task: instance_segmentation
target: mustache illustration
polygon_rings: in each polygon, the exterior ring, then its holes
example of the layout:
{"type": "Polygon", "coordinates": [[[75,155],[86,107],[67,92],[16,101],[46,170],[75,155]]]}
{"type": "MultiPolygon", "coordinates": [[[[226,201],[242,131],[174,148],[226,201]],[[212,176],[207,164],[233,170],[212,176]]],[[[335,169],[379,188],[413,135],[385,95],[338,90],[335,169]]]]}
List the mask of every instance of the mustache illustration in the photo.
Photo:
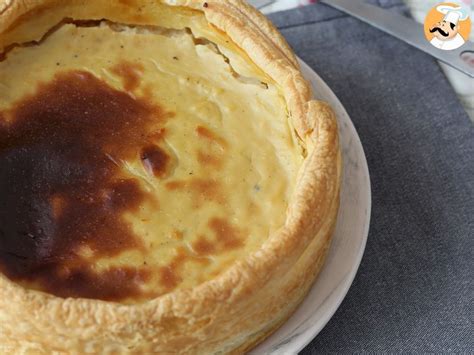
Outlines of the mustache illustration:
{"type": "Polygon", "coordinates": [[[434,27],[436,28],[430,29],[430,33],[434,33],[434,32],[438,31],[442,36],[447,37],[449,34],[440,28],[438,27],[434,27]]]}

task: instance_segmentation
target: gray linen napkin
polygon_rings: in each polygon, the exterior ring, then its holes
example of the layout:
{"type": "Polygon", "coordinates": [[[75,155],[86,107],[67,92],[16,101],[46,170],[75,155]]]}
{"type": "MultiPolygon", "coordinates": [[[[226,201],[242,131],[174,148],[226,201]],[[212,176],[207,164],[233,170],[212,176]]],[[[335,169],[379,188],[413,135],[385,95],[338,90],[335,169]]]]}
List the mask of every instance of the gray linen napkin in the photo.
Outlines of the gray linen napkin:
{"type": "MultiPolygon", "coordinates": [[[[325,328],[302,353],[361,353],[365,352],[418,353],[474,352],[473,327],[474,263],[474,127],[434,59],[383,33],[322,4],[274,14],[269,17],[285,36],[297,54],[325,80],[342,102],[356,126],[367,156],[373,189],[372,219],[367,248],[357,276],[344,302],[325,328]]],[[[371,1],[394,11],[405,12],[405,7],[397,0],[371,1]]]]}

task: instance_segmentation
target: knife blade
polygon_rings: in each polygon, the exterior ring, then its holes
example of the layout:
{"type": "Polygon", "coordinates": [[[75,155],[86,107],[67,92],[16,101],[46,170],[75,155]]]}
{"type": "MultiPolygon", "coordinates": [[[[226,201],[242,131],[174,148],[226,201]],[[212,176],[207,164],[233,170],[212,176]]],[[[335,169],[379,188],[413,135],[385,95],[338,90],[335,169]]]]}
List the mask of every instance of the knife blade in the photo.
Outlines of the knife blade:
{"type": "Polygon", "coordinates": [[[439,60],[469,76],[474,78],[474,67],[462,58],[462,54],[472,52],[474,55],[474,44],[468,41],[458,49],[448,51],[439,49],[431,45],[424,36],[423,26],[411,19],[384,9],[377,6],[366,3],[362,0],[319,0],[323,3],[348,14],[421,50],[425,52],[439,60]]]}

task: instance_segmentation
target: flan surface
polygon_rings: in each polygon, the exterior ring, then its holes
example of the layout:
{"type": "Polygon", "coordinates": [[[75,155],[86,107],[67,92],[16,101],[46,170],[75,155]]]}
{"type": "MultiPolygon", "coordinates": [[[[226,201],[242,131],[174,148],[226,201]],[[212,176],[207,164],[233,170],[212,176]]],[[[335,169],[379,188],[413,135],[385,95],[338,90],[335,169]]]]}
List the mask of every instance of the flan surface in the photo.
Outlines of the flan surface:
{"type": "Polygon", "coordinates": [[[329,105],[313,98],[309,83],[304,79],[293,51],[271,23],[243,0],[0,0],[0,345],[8,353],[40,354],[61,353],[225,354],[245,352],[277,329],[302,301],[322,267],[330,242],[338,211],[341,165],[336,118],[329,105]]]}
{"type": "Polygon", "coordinates": [[[216,277],[236,262],[258,250],[270,235],[284,226],[288,205],[304,155],[289,118],[288,108],[279,85],[259,68],[224,34],[211,29],[200,11],[174,8],[175,16],[166,16],[167,7],[162,7],[160,20],[151,25],[130,24],[102,19],[66,18],[56,12],[54,23],[43,15],[22,25],[7,38],[12,43],[0,57],[0,255],[0,271],[11,280],[25,287],[62,297],[89,298],[126,303],[140,303],[178,289],[189,289],[216,277]],[[31,26],[38,28],[35,39],[24,35],[31,26]]]}

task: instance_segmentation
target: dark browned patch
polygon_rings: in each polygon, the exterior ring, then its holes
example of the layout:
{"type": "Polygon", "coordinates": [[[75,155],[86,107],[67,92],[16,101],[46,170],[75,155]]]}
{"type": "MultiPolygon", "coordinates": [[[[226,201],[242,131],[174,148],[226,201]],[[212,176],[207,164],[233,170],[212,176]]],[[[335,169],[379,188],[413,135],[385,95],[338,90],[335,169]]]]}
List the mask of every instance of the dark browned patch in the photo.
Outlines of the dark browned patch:
{"type": "Polygon", "coordinates": [[[224,196],[221,190],[220,185],[216,180],[195,178],[190,180],[190,185],[191,191],[195,193],[196,199],[196,203],[200,205],[203,201],[212,201],[216,202],[220,204],[224,204],[225,202],[224,196]]]}
{"type": "Polygon", "coordinates": [[[157,177],[162,177],[166,174],[167,168],[169,164],[170,158],[168,154],[161,148],[155,145],[150,144],[142,148],[140,155],[143,165],[148,172],[153,175],[157,177]]]}
{"type": "Polygon", "coordinates": [[[223,161],[221,157],[216,154],[211,154],[213,153],[202,151],[204,150],[199,150],[197,154],[197,158],[199,163],[205,166],[212,167],[218,169],[222,167],[223,163],[223,161]]]}
{"type": "Polygon", "coordinates": [[[221,137],[214,133],[214,132],[203,126],[197,126],[196,131],[198,137],[209,140],[210,141],[216,143],[223,148],[227,147],[227,142],[221,137]]]}
{"type": "Polygon", "coordinates": [[[117,162],[136,159],[142,144],[149,144],[147,135],[163,123],[167,114],[158,106],[114,89],[86,71],[71,71],[58,74],[51,82],[39,85],[35,94],[24,98],[6,113],[0,111],[0,115],[12,118],[0,128],[0,270],[12,280],[35,282],[45,291],[61,296],[84,297],[112,300],[120,300],[141,291],[135,286],[143,277],[130,281],[130,275],[142,275],[140,270],[132,271],[123,268],[97,273],[90,268],[91,262],[99,258],[117,255],[127,249],[144,249],[141,240],[136,237],[123,216],[126,211],[135,211],[147,197],[137,180],[124,174],[117,162]],[[85,245],[93,253],[85,261],[79,252],[85,245]],[[74,264],[73,274],[64,274],[61,270],[67,269],[74,264]],[[120,281],[121,291],[117,290],[115,283],[120,281]]]}
{"type": "Polygon", "coordinates": [[[51,210],[53,218],[57,219],[59,218],[66,207],[66,200],[59,195],[54,195],[50,198],[50,202],[51,210]]]}
{"type": "Polygon", "coordinates": [[[203,236],[199,236],[197,240],[193,243],[192,244],[193,249],[197,254],[202,255],[208,255],[212,254],[216,252],[216,248],[214,244],[203,236]]]}
{"type": "Polygon", "coordinates": [[[177,270],[169,266],[165,266],[167,267],[162,267],[159,269],[160,275],[160,282],[162,286],[168,290],[171,290],[177,287],[180,282],[182,281],[181,277],[177,274],[177,270]]]}
{"type": "Polygon", "coordinates": [[[197,257],[188,253],[184,247],[178,247],[176,256],[172,260],[169,265],[160,268],[160,279],[161,285],[165,287],[168,292],[177,287],[182,280],[182,268],[186,262],[196,262],[205,265],[209,264],[209,260],[207,258],[197,257]]]}
{"type": "Polygon", "coordinates": [[[143,86],[142,91],[142,96],[150,100],[153,98],[153,89],[151,85],[147,84],[143,86]]]}
{"type": "Polygon", "coordinates": [[[82,266],[78,269],[68,269],[64,268],[57,273],[62,276],[49,279],[44,282],[49,290],[54,289],[57,296],[64,297],[69,297],[96,298],[100,294],[100,299],[110,301],[122,300],[128,298],[133,298],[136,300],[145,299],[157,296],[156,294],[142,290],[142,285],[151,279],[151,270],[144,267],[139,268],[129,267],[112,267],[100,272],[86,266],[82,266]]]}
{"type": "Polygon", "coordinates": [[[217,240],[223,250],[235,249],[243,246],[244,244],[243,233],[239,229],[223,218],[219,218],[215,217],[210,220],[208,224],[210,228],[214,233],[217,240]]]}
{"type": "Polygon", "coordinates": [[[192,243],[193,250],[199,255],[204,256],[226,252],[226,251],[239,248],[243,246],[245,241],[243,231],[233,225],[225,219],[216,217],[209,220],[208,225],[214,235],[214,238],[207,238],[201,235],[192,243]]]}
{"type": "Polygon", "coordinates": [[[184,236],[182,231],[178,230],[173,230],[171,233],[171,238],[175,239],[176,240],[182,240],[184,236]]]}
{"type": "Polygon", "coordinates": [[[125,61],[118,64],[111,68],[111,72],[118,76],[122,79],[123,85],[125,90],[131,92],[138,88],[140,85],[141,78],[143,74],[144,69],[143,65],[139,63],[134,63],[125,61]]]}
{"type": "Polygon", "coordinates": [[[186,184],[186,182],[185,181],[175,180],[176,181],[171,181],[167,183],[165,185],[167,189],[172,190],[176,190],[185,188],[186,184]]]}
{"type": "Polygon", "coordinates": [[[159,141],[163,140],[166,136],[167,132],[166,128],[162,127],[163,128],[160,128],[154,132],[153,132],[149,135],[150,139],[154,140],[159,141]]]}

